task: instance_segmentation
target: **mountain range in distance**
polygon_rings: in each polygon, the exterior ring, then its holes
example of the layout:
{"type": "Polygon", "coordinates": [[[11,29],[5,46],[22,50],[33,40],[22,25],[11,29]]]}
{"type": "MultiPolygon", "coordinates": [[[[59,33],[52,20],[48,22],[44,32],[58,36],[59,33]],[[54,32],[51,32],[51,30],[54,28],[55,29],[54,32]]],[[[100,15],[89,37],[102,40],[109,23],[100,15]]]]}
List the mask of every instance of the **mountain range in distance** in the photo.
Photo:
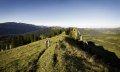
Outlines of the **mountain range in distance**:
{"type": "MultiPolygon", "coordinates": [[[[4,35],[17,34],[23,34],[29,32],[37,31],[38,30],[43,31],[47,29],[47,30],[51,27],[45,26],[38,26],[31,24],[24,23],[10,22],[6,22],[4,23],[0,23],[0,35],[4,35]]],[[[120,27],[116,28],[77,28],[80,30],[81,34],[95,34],[93,35],[100,34],[113,34],[120,33],[120,27]]],[[[58,28],[58,29],[63,27],[55,26],[52,28],[58,28]]]]}
{"type": "Polygon", "coordinates": [[[46,26],[36,26],[32,24],[21,23],[11,22],[7,22],[5,23],[0,23],[0,35],[4,35],[15,34],[21,34],[34,31],[47,29],[49,28],[46,26]]]}

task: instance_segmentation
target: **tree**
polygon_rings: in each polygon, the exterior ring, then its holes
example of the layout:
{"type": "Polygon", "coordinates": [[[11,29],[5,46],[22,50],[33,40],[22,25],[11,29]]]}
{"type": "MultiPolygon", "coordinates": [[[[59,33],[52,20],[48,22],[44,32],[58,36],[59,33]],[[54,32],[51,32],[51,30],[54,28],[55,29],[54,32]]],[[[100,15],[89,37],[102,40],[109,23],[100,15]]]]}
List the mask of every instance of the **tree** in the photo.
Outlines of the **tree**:
{"type": "Polygon", "coordinates": [[[12,37],[11,44],[11,48],[12,48],[16,47],[15,43],[15,39],[13,38],[12,37]]]}
{"type": "Polygon", "coordinates": [[[34,42],[34,35],[32,34],[31,33],[30,38],[31,42],[34,42]]]}
{"type": "Polygon", "coordinates": [[[23,45],[24,45],[24,39],[23,35],[19,35],[18,38],[17,42],[18,42],[20,46],[23,45]]]}

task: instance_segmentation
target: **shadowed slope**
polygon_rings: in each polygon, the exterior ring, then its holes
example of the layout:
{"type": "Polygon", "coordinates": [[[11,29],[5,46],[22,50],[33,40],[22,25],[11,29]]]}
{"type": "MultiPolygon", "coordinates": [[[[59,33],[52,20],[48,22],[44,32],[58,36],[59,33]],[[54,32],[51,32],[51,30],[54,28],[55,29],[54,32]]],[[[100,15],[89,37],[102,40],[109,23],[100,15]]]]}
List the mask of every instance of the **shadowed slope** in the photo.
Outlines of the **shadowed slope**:
{"type": "Polygon", "coordinates": [[[116,69],[114,70],[119,70],[120,60],[115,54],[116,53],[110,52],[108,51],[103,48],[103,46],[99,46],[95,45],[95,43],[91,41],[90,41],[86,43],[85,43],[82,41],[75,40],[71,38],[68,38],[67,36],[66,40],[69,44],[78,48],[79,49],[84,51],[93,56],[95,56],[95,60],[98,60],[103,62],[104,63],[109,65],[111,70],[112,70],[111,68],[112,66],[113,70],[116,69]]]}

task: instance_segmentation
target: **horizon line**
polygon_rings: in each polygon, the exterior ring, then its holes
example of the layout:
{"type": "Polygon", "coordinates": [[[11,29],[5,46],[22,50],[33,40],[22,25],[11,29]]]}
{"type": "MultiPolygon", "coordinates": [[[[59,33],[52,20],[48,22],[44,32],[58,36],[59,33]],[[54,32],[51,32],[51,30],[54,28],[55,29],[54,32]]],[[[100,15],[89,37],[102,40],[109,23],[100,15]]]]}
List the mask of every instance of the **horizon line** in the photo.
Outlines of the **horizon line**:
{"type": "Polygon", "coordinates": [[[81,27],[71,26],[67,27],[69,26],[65,27],[67,26],[61,26],[57,25],[59,26],[55,25],[37,25],[34,23],[21,22],[17,22],[11,21],[9,22],[0,22],[0,24],[3,23],[20,23],[32,25],[39,26],[54,27],[58,27],[67,28],[73,27],[78,28],[93,28],[91,29],[99,28],[103,28],[101,29],[108,28],[120,28],[120,26],[114,27],[81,27]]]}

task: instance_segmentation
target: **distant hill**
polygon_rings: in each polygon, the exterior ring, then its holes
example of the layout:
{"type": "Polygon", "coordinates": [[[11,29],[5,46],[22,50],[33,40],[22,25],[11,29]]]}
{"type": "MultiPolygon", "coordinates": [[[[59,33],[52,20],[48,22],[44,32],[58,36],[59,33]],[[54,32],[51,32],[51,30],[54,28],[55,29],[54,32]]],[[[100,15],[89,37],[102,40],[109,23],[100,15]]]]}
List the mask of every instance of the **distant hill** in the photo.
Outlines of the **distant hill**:
{"type": "Polygon", "coordinates": [[[87,35],[92,35],[105,34],[120,34],[120,27],[116,28],[79,28],[79,31],[82,33],[80,34],[87,35]]]}
{"type": "MultiPolygon", "coordinates": [[[[49,28],[56,29],[60,29],[63,27],[56,26],[52,27],[42,26],[38,26],[30,24],[22,23],[11,22],[8,22],[4,23],[0,23],[0,35],[4,35],[17,34],[21,34],[31,32],[32,32],[36,31],[34,32],[39,31],[40,32],[49,31],[49,28]]],[[[91,35],[106,34],[116,34],[120,33],[120,27],[116,28],[79,28],[79,29],[81,33],[81,34],[86,35],[91,35]]]]}
{"type": "Polygon", "coordinates": [[[36,26],[31,24],[21,23],[11,22],[7,22],[5,23],[0,23],[0,35],[4,35],[15,34],[21,34],[33,31],[39,30],[43,30],[49,28],[45,26],[36,26]]]}

